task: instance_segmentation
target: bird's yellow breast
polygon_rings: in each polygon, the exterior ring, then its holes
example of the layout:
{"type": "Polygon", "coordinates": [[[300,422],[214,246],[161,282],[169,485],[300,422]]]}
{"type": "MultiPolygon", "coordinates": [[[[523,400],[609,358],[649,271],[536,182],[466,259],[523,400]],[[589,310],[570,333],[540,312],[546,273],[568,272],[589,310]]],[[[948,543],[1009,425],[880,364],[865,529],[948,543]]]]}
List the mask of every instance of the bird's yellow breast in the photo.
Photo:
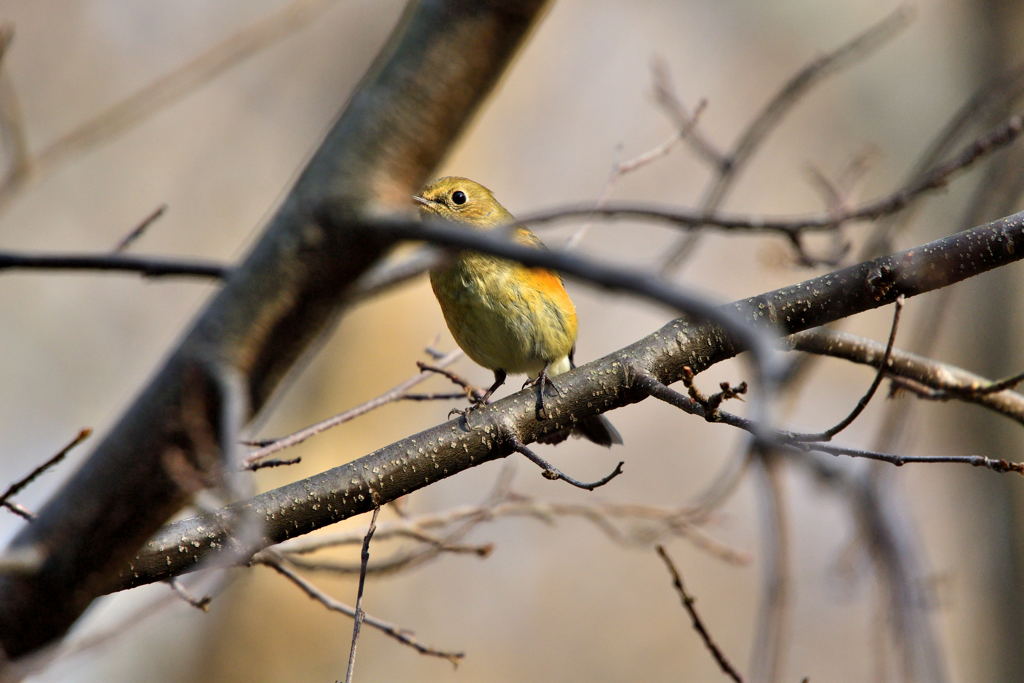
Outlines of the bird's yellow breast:
{"type": "Polygon", "coordinates": [[[557,363],[559,371],[568,369],[566,360],[576,340],[577,324],[575,309],[558,276],[544,269],[526,267],[489,256],[463,252],[449,265],[430,271],[431,285],[440,304],[448,327],[459,346],[477,363],[492,370],[500,369],[512,374],[524,373],[534,376],[548,363],[557,363]]]}

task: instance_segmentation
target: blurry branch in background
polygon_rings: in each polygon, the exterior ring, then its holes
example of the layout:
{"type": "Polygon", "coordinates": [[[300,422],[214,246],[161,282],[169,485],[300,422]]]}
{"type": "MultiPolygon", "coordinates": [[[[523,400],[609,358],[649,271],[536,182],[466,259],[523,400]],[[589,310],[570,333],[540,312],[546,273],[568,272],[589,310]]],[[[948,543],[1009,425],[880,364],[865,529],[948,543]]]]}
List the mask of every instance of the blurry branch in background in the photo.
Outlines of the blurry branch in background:
{"type": "MultiPolygon", "coordinates": [[[[904,184],[909,185],[937,165],[944,156],[950,153],[958,141],[966,137],[970,129],[1004,117],[1007,110],[1012,110],[1013,103],[1024,94],[1024,63],[992,79],[979,88],[955,113],[922,153],[906,177],[904,184]]],[[[911,207],[907,210],[876,222],[861,248],[859,259],[873,258],[892,250],[893,239],[916,215],[917,207],[911,207]]],[[[973,221],[983,220],[983,216],[974,216],[973,221]]]]}
{"type": "MultiPolygon", "coordinates": [[[[259,20],[104,111],[51,143],[34,155],[29,155],[23,141],[24,134],[20,117],[11,121],[2,113],[4,139],[22,140],[20,147],[21,153],[0,183],[0,209],[4,208],[19,192],[90,148],[136,125],[215,78],[228,69],[308,24],[334,4],[328,0],[294,0],[277,11],[259,20]]],[[[0,93],[0,102],[17,103],[12,89],[3,88],[9,92],[0,93]]],[[[8,104],[3,107],[2,112],[16,111],[8,104]]]]}
{"type": "MultiPolygon", "coordinates": [[[[956,155],[923,173],[910,183],[870,202],[821,215],[781,217],[714,213],[645,203],[605,203],[604,198],[619,176],[647,165],[663,154],[660,147],[645,153],[616,168],[597,204],[557,207],[524,216],[520,222],[534,226],[582,217],[589,221],[622,218],[649,220],[689,230],[717,229],[730,231],[779,233],[789,238],[802,264],[813,265],[824,262],[808,255],[802,243],[803,233],[813,231],[835,231],[846,223],[873,220],[902,212],[922,195],[945,187],[952,177],[997,151],[1013,143],[1024,130],[1024,119],[1016,115],[970,143],[956,155]]],[[[121,255],[120,251],[163,213],[159,209],[119,243],[114,253],[96,255],[84,254],[36,254],[0,251],[0,271],[17,269],[123,271],[149,276],[190,276],[224,279],[231,273],[231,267],[206,261],[121,255]]],[[[413,278],[425,271],[433,261],[427,254],[418,254],[412,258],[378,267],[367,273],[348,296],[349,302],[361,301],[413,278]]],[[[567,247],[573,247],[582,237],[583,228],[567,242],[567,247]]],[[[691,128],[680,132],[680,136],[689,133],[696,121],[690,120],[691,128]]]]}
{"type": "MultiPolygon", "coordinates": [[[[225,521],[244,509],[256,510],[263,518],[267,546],[369,510],[372,498],[384,503],[479,464],[511,454],[513,448],[505,435],[512,429],[522,444],[571,424],[573,418],[633,403],[653,395],[696,415],[753,432],[787,452],[811,451],[884,460],[893,464],[913,462],[960,462],[1003,471],[1020,469],[1018,464],[972,456],[954,456],[932,459],[883,453],[807,440],[803,436],[716,409],[713,415],[696,401],[666,387],[681,378],[687,365],[697,373],[741,351],[734,338],[715,324],[676,319],[644,339],[559,377],[560,395],[549,399],[550,419],[537,420],[533,391],[522,391],[474,412],[474,430],[466,431],[460,419],[425,430],[351,462],[260,495],[217,512],[175,522],[156,535],[123,575],[121,589],[190,571],[200,559],[226,541],[225,521]]],[[[1024,212],[898,253],[722,307],[759,326],[774,324],[781,335],[798,332],[911,296],[949,285],[1024,257],[1024,212]]],[[[451,247],[492,253],[531,265],[546,267],[645,295],[676,293],[668,299],[684,305],[677,288],[647,288],[654,280],[630,281],[623,270],[557,251],[539,251],[508,243],[502,235],[471,232],[453,226],[377,221],[372,228],[380,235],[423,239],[451,247]]]]}
{"type": "Polygon", "coordinates": [[[934,167],[911,183],[884,196],[838,213],[781,217],[716,213],[709,213],[648,204],[610,203],[602,206],[584,205],[559,207],[522,216],[521,222],[533,226],[577,217],[602,218],[631,218],[661,222],[688,230],[698,230],[708,228],[730,231],[779,233],[794,240],[811,231],[833,231],[845,223],[873,220],[902,211],[921,195],[945,187],[952,176],[971,167],[975,163],[996,151],[1013,143],[1024,130],[1024,118],[1015,115],[969,144],[956,155],[934,167]]]}
{"type": "MultiPolygon", "coordinates": [[[[668,508],[640,503],[574,502],[540,500],[505,491],[491,501],[478,505],[457,507],[437,512],[419,514],[378,524],[377,541],[406,539],[419,543],[420,547],[371,564],[367,570],[371,573],[389,573],[415,566],[444,552],[487,557],[494,548],[489,544],[475,546],[457,545],[458,540],[477,527],[501,518],[526,518],[555,526],[561,518],[577,518],[588,522],[613,542],[628,547],[647,547],[668,538],[682,538],[699,550],[723,562],[734,565],[750,564],[750,555],[715,538],[701,526],[707,516],[698,516],[689,508],[668,508]]],[[[358,565],[304,556],[324,550],[361,543],[362,535],[346,530],[290,539],[274,548],[294,565],[305,569],[340,574],[353,574],[359,571],[358,565]]]]}
{"type": "MultiPolygon", "coordinates": [[[[697,124],[707,104],[707,100],[700,100],[692,116],[688,116],[671,136],[662,143],[623,162],[616,161],[602,190],[595,203],[595,207],[601,207],[606,203],[616,183],[624,176],[634,172],[654,162],[668,154],[678,143],[697,133],[697,124]]],[[[586,222],[577,229],[564,245],[566,249],[570,250],[576,247],[586,234],[591,226],[592,222],[586,222]]]]}
{"type": "MultiPolygon", "coordinates": [[[[59,639],[96,597],[116,587],[119,573],[146,540],[196,492],[188,485],[223,473],[221,460],[203,446],[212,435],[226,453],[242,435],[230,433],[226,407],[246,406],[245,422],[260,410],[295,362],[335,320],[357,280],[388,250],[394,240],[347,228],[387,211],[401,211],[445,154],[502,73],[544,7],[542,0],[515,3],[450,0],[410,5],[373,66],[246,258],[236,267],[131,406],[83,464],[7,547],[8,555],[36,550],[40,558],[34,567],[0,572],[0,648],[11,659],[23,656],[59,639]],[[328,210],[339,219],[334,225],[319,224],[317,217],[328,210]],[[203,406],[203,415],[191,415],[189,406],[203,406]]],[[[104,133],[117,117],[51,149],[67,150],[104,133]]],[[[225,522],[224,531],[255,515],[244,513],[225,522]]]]}
{"type": "Polygon", "coordinates": [[[663,561],[671,576],[673,585],[679,595],[684,608],[689,615],[693,626],[706,647],[710,652],[721,669],[727,676],[737,683],[742,683],[743,678],[732,665],[711,636],[707,628],[695,608],[696,599],[686,592],[680,573],[663,546],[657,545],[655,549],[663,561]]]}
{"type": "Polygon", "coordinates": [[[22,116],[14,88],[8,75],[5,62],[10,47],[14,38],[14,26],[10,23],[1,23],[0,28],[0,144],[3,148],[3,152],[9,157],[3,168],[3,174],[11,176],[25,173],[28,162],[28,152],[22,116]]]}
{"type": "MultiPolygon", "coordinates": [[[[833,51],[810,62],[788,80],[740,134],[730,151],[716,159],[702,153],[703,158],[714,162],[714,175],[698,207],[701,213],[714,213],[720,208],[735,184],[736,180],[768,136],[792,109],[798,103],[820,82],[863,59],[890,40],[908,25],[912,17],[912,11],[906,6],[902,6],[873,26],[833,51]]],[[[683,236],[664,260],[661,269],[662,275],[668,276],[679,268],[695,250],[699,242],[699,234],[683,236]]],[[[679,98],[671,97],[668,76],[657,77],[659,99],[678,127],[680,115],[675,105],[679,98]]]]}
{"type": "Polygon", "coordinates": [[[11,484],[7,488],[0,496],[0,505],[29,521],[34,520],[34,515],[21,506],[9,500],[45,472],[63,460],[70,451],[88,438],[92,433],[91,428],[84,428],[65,446],[56,453],[34,469],[27,475],[11,484]]]}
{"type": "Polygon", "coordinates": [[[783,458],[769,449],[750,447],[746,455],[750,463],[749,471],[756,491],[760,532],[760,545],[761,587],[748,669],[751,681],[777,681],[784,665],[783,659],[790,639],[791,550],[788,506],[783,484],[783,458]]]}

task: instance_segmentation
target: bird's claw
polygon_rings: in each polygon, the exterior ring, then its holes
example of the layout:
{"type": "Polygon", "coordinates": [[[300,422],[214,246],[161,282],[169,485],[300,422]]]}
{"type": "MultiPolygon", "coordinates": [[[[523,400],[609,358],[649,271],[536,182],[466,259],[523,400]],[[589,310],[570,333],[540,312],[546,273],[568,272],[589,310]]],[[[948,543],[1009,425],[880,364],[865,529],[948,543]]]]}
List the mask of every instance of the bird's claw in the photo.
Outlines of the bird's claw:
{"type": "Polygon", "coordinates": [[[487,398],[479,399],[475,397],[470,397],[470,405],[465,408],[452,408],[447,415],[449,419],[454,415],[458,415],[462,417],[466,428],[470,430],[473,428],[469,422],[469,415],[485,406],[491,404],[487,398]]]}

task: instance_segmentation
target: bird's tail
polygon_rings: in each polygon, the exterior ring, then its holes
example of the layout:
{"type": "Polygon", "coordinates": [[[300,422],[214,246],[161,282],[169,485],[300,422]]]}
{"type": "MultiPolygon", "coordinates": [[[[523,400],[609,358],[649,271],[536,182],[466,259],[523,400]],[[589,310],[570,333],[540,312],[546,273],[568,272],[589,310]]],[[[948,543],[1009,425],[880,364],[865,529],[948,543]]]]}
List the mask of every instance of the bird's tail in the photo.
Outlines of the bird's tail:
{"type": "MultiPolygon", "coordinates": [[[[598,445],[610,447],[614,444],[624,444],[621,435],[608,419],[601,414],[594,414],[576,421],[572,427],[550,433],[538,438],[538,443],[551,444],[557,444],[567,439],[570,434],[576,437],[583,437],[598,445]]],[[[574,356],[575,346],[567,356],[548,367],[548,372],[550,376],[561,374],[575,367],[574,356]]]]}
{"type": "Polygon", "coordinates": [[[623,441],[619,432],[603,414],[596,414],[587,417],[577,423],[572,431],[574,436],[581,436],[596,444],[607,447],[617,444],[621,445],[623,441]]]}
{"type": "Polygon", "coordinates": [[[587,416],[576,422],[572,427],[555,431],[540,437],[536,441],[545,444],[557,444],[567,439],[570,434],[576,437],[583,437],[598,445],[610,447],[614,444],[622,444],[623,440],[620,434],[607,418],[600,414],[587,416]]]}

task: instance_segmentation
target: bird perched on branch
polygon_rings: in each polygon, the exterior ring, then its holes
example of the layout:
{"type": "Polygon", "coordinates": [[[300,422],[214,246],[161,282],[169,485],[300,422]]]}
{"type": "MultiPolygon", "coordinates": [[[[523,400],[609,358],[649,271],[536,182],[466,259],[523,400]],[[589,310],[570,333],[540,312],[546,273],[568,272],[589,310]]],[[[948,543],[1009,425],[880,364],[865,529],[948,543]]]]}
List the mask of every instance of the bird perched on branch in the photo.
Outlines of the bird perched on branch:
{"type": "MultiPolygon", "coordinates": [[[[460,252],[453,260],[430,271],[431,285],[441,307],[448,327],[458,345],[476,363],[493,371],[494,382],[477,405],[485,403],[510,374],[528,374],[538,386],[538,412],[543,416],[543,400],[546,384],[554,386],[550,379],[574,367],[573,356],[577,332],[576,311],[560,277],[550,270],[526,266],[490,255],[473,252],[460,252]]],[[[415,198],[424,216],[439,218],[481,230],[512,225],[515,219],[494,197],[489,189],[471,180],[459,177],[443,177],[428,185],[415,198]]],[[[564,439],[570,431],[600,445],[622,444],[621,436],[604,416],[598,414],[580,418],[571,429],[547,435],[540,440],[545,443],[556,443],[564,439]]],[[[540,249],[544,245],[529,229],[517,225],[512,238],[518,243],[540,249]]]]}

